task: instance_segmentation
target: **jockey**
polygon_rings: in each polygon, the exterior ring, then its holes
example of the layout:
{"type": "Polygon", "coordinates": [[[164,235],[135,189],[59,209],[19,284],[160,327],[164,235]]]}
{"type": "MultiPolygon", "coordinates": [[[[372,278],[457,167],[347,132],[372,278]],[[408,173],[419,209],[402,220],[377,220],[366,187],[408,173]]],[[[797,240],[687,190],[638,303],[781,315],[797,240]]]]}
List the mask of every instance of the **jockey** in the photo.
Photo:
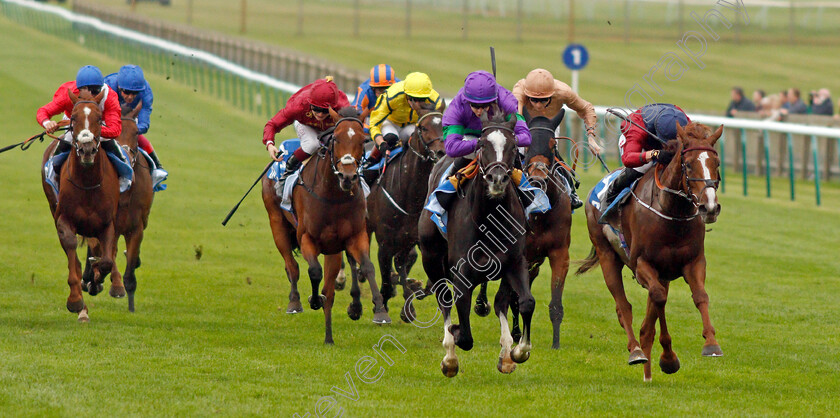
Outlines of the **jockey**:
{"type": "MultiPolygon", "coordinates": [[[[70,118],[74,106],[68,94],[68,89],[77,95],[83,90],[89,91],[94,97],[103,92],[101,100],[98,104],[102,112],[102,120],[104,124],[101,129],[101,147],[107,152],[126,162],[125,158],[114,140],[121,134],[121,114],[117,95],[105,84],[101,71],[96,67],[89,64],[80,68],[75,80],[63,83],[54,94],[52,101],[39,108],[36,115],[37,122],[44,128],[47,133],[53,133],[58,128],[58,124],[50,119],[54,116],[63,113],[66,119],[70,118]]],[[[73,138],[73,130],[69,130],[62,137],[54,153],[56,155],[70,151],[73,138]]],[[[53,167],[55,171],[46,176],[54,185],[58,185],[58,177],[62,164],[60,163],[53,167]]],[[[121,191],[131,184],[131,178],[120,177],[121,191]]]]}
{"type": "Polygon", "coordinates": [[[292,123],[300,140],[300,148],[296,150],[286,163],[286,170],[282,176],[283,180],[300,167],[303,161],[317,151],[321,144],[319,138],[322,133],[335,125],[335,121],[330,118],[329,109],[337,110],[350,105],[345,93],[339,90],[333,81],[331,75],[303,87],[289,98],[285,107],[267,122],[264,129],[263,140],[271,158],[277,161],[282,161],[277,156],[279,151],[274,142],[274,135],[292,123]]]}
{"type": "Polygon", "coordinates": [[[666,141],[676,139],[677,135],[676,125],[685,126],[691,121],[682,109],[672,104],[664,104],[658,103],[644,106],[628,116],[633,123],[624,120],[621,126],[622,135],[619,139],[619,146],[622,152],[622,162],[625,167],[609,187],[602,208],[606,209],[620,192],[625,188],[631,186],[634,181],[639,178],[659,161],[670,161],[674,156],[667,151],[662,150],[663,144],[653,138],[651,133],[666,141]]]}
{"type": "Polygon", "coordinates": [[[369,126],[367,119],[374,108],[378,97],[384,93],[388,88],[395,83],[400,81],[396,76],[394,71],[390,65],[384,64],[379,64],[371,69],[369,78],[358,87],[358,90],[352,105],[356,107],[360,114],[360,119],[364,122],[367,131],[369,126]]]}
{"type": "Polygon", "coordinates": [[[394,84],[386,90],[386,92],[377,99],[376,105],[370,116],[370,134],[375,142],[376,147],[363,165],[363,169],[371,166],[378,162],[386,152],[394,148],[400,140],[406,141],[415,130],[415,124],[419,118],[417,111],[427,103],[433,104],[435,109],[442,109],[445,105],[444,99],[433,88],[432,82],[426,73],[414,72],[407,75],[405,80],[394,84]]]}
{"type": "MultiPolygon", "coordinates": [[[[596,130],[597,119],[593,105],[589,102],[583,99],[566,84],[554,78],[550,72],[544,69],[534,69],[525,78],[518,81],[515,85],[512,92],[518,102],[518,112],[523,114],[523,108],[527,108],[529,114],[545,116],[549,118],[556,116],[565,105],[575,111],[584,122],[590,148],[595,155],[600,154],[602,150],[597,141],[596,130]]],[[[570,192],[572,208],[577,209],[583,205],[576,192],[579,183],[575,181],[572,173],[565,169],[561,171],[571,187],[570,192]]],[[[559,126],[555,135],[559,137],[559,126]]]]}
{"type": "Polygon", "coordinates": [[[144,77],[142,69],[136,65],[124,65],[118,72],[106,76],[104,80],[111,90],[119,93],[118,98],[120,106],[126,103],[133,109],[142,101],[142,107],[137,117],[138,137],[138,146],[148,154],[156,166],[152,171],[153,185],[157,188],[159,184],[167,178],[168,173],[163,167],[150,142],[144,135],[150,128],[150,115],[152,111],[153,97],[152,89],[144,77]]]}
{"type": "MultiPolygon", "coordinates": [[[[480,116],[487,111],[487,117],[494,117],[491,105],[495,103],[503,114],[509,118],[514,116],[517,120],[514,131],[518,147],[528,147],[531,142],[531,135],[524,118],[517,113],[517,101],[511,92],[499,85],[491,74],[485,71],[476,71],[471,73],[466,77],[464,87],[460,89],[445,112],[442,121],[445,150],[447,155],[451,157],[460,157],[455,160],[454,165],[450,172],[453,174],[465,166],[473,159],[478,140],[481,136],[482,126],[480,116]]],[[[452,201],[447,198],[447,202],[440,202],[445,209],[452,201]]],[[[455,195],[449,194],[449,198],[455,195]]]]}

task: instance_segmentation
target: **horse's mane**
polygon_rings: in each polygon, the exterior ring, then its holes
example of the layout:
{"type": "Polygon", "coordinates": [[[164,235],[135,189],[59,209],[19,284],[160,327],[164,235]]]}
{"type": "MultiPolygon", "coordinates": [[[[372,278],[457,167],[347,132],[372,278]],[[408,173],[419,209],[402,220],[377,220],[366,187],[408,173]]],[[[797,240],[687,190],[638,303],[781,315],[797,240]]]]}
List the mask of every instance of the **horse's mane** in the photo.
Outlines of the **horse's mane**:
{"type": "Polygon", "coordinates": [[[338,110],[338,115],[343,118],[358,118],[359,114],[358,109],[354,106],[347,106],[338,110]]]}

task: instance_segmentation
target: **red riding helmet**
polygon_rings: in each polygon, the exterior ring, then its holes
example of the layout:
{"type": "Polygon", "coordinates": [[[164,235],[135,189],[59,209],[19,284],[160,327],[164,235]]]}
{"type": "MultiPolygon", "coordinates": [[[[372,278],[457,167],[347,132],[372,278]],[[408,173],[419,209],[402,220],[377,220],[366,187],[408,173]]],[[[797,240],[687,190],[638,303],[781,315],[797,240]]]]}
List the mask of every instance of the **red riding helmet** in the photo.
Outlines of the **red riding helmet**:
{"type": "Polygon", "coordinates": [[[316,81],[310,93],[309,102],[310,105],[322,108],[329,108],[335,106],[338,89],[331,77],[326,77],[328,78],[316,81]]]}

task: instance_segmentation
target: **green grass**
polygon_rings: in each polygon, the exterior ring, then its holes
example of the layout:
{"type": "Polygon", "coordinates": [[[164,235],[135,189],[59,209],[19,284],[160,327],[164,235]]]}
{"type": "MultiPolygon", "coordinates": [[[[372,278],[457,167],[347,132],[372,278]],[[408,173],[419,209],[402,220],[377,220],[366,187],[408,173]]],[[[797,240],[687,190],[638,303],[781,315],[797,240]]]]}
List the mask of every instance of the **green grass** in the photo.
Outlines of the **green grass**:
{"type": "MultiPolygon", "coordinates": [[[[469,40],[462,40],[462,17],[459,11],[444,11],[416,6],[412,9],[412,39],[405,38],[405,10],[403,5],[374,1],[362,1],[360,37],[353,37],[352,5],[348,2],[307,1],[304,7],[304,35],[297,35],[297,0],[248,0],[247,35],[240,34],[240,1],[203,0],[194,4],[192,24],[197,27],[249,38],[284,47],[342,64],[363,73],[382,61],[392,64],[400,77],[412,71],[427,72],[439,90],[451,96],[462,86],[467,73],[480,69],[490,70],[488,45],[496,48],[499,82],[508,89],[535,67],[547,68],[557,78],[570,83],[570,73],[562,63],[561,54],[568,40],[567,21],[550,14],[528,17],[523,26],[523,42],[515,41],[516,25],[512,10],[508,17],[472,15],[468,24],[469,40]]],[[[797,44],[788,44],[786,9],[773,9],[765,28],[754,15],[750,25],[741,27],[742,43],[734,43],[734,29],[717,26],[721,40],[715,41],[706,35],[708,42],[701,69],[676,46],[683,33],[676,24],[667,24],[664,15],[673,12],[657,4],[638,3],[633,5],[633,17],[642,20],[631,25],[631,42],[624,42],[623,2],[599,3],[589,19],[585,2],[578,2],[577,42],[585,44],[590,52],[590,62],[580,75],[580,94],[592,103],[603,105],[624,105],[625,95],[638,82],[656,101],[675,103],[688,110],[722,114],[730,100],[729,90],[737,84],[749,93],[760,88],[772,93],[796,86],[805,92],[825,87],[840,92],[833,70],[840,46],[836,41],[836,22],[840,21],[840,9],[827,9],[821,13],[824,31],[800,32],[797,44]],[[668,52],[676,53],[689,67],[677,81],[667,81],[661,68],[653,78],[664,92],[658,95],[642,78],[668,52]]],[[[186,23],[187,1],[180,1],[167,8],[154,3],[138,3],[136,14],[181,23],[186,23]]],[[[687,7],[684,31],[701,30],[688,16],[690,10],[702,15],[716,3],[710,0],[708,7],[687,7]]],[[[87,0],[91,3],[110,6],[127,12],[130,8],[123,0],[87,0]]],[[[813,14],[800,14],[800,19],[811,19],[807,27],[816,27],[813,14]]],[[[726,18],[733,18],[734,12],[719,7],[726,18]]]]}
{"type": "MultiPolygon", "coordinates": [[[[670,332],[683,369],[668,377],[654,368],[654,382],[643,384],[641,367],[627,367],[626,339],[615,318],[614,304],[598,271],[567,279],[560,351],[550,350],[549,293],[545,273],[535,282],[534,350],[530,360],[507,377],[495,371],[499,333],[498,320],[472,318],[476,344],[471,352],[458,351],[462,373],[450,380],[440,374],[442,323],[425,330],[397,322],[385,327],[373,326],[369,291],[363,290],[365,315],[356,323],[342,313],[350,300],[346,291],[338,294],[334,319],[335,346],[323,346],[323,314],[309,310],[295,317],[284,314],[288,287],[259,196],[250,196],[226,228],[219,223],[263,167],[266,153],[259,142],[264,121],[152,73],[147,75],[157,94],[150,137],[170,172],[169,190],[157,194],[143,248],[136,313],[129,314],[125,300],[86,296],[92,322],[80,325],[64,306],[68,294],[66,265],[40,184],[38,169],[44,144],[0,154],[0,364],[0,415],[67,416],[303,415],[334,387],[345,389],[345,372],[353,376],[359,400],[336,397],[347,416],[657,415],[831,415],[839,407],[835,391],[840,384],[838,327],[840,323],[840,261],[836,258],[840,189],[826,185],[821,208],[809,200],[807,184],[801,184],[797,202],[786,202],[786,184],[776,181],[774,198],[741,197],[737,176],[730,173],[722,214],[707,237],[708,279],[712,320],[726,356],[715,359],[700,358],[702,326],[686,285],[675,281],[668,306],[670,332]],[[393,335],[406,349],[405,354],[387,349],[394,362],[374,384],[361,383],[353,370],[359,359],[375,355],[372,348],[385,333],[393,335]],[[204,249],[200,260],[194,255],[197,245],[204,249]]],[[[123,64],[86,49],[0,19],[0,70],[2,146],[38,133],[34,113],[82,64],[93,63],[110,72],[123,64]]],[[[582,212],[574,215],[571,257],[579,260],[590,251],[582,212]]],[[[639,321],[646,293],[626,275],[628,292],[639,321]]],[[[593,169],[583,175],[583,190],[593,186],[601,171],[593,169]]],[[[433,318],[433,301],[418,303],[420,318],[433,318]]],[[[751,191],[761,191],[761,178],[750,178],[751,191]]],[[[304,299],[311,294],[305,278],[301,287],[304,299]]],[[[418,265],[411,276],[426,278],[418,265]]]]}

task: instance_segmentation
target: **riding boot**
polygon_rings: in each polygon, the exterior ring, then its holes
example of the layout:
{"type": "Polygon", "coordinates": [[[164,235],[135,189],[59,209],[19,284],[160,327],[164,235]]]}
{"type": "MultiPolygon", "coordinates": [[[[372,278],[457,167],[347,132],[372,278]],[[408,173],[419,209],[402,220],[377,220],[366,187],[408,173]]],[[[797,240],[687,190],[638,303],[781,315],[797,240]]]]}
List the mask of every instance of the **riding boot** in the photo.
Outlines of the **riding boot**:
{"type": "MultiPolygon", "coordinates": [[[[45,176],[47,183],[53,187],[57,195],[59,183],[60,172],[64,162],[66,161],[66,158],[63,159],[53,158],[51,167],[45,168],[45,176]]],[[[60,140],[53,153],[54,156],[70,151],[72,148],[70,143],[60,140]]]]}
{"type": "MultiPolygon", "coordinates": [[[[119,160],[127,164],[130,164],[126,159],[122,151],[119,146],[116,142],[117,141],[112,139],[110,140],[106,140],[101,142],[102,149],[106,151],[106,153],[116,156],[119,160]]],[[[120,193],[125,192],[131,186],[132,182],[132,178],[128,177],[123,177],[121,174],[119,177],[120,193]]]]}
{"type": "Polygon", "coordinates": [[[632,168],[625,167],[615,180],[610,185],[603,203],[601,206],[602,210],[606,210],[612,202],[622,190],[632,185],[633,182],[644,174],[632,168]]]}
{"type": "Polygon", "coordinates": [[[579,187],[579,182],[575,179],[570,171],[563,167],[560,172],[566,180],[570,187],[570,197],[571,205],[572,209],[577,209],[583,206],[583,202],[582,202],[577,194],[576,188],[579,187]]]}
{"type": "Polygon", "coordinates": [[[168,175],[168,171],[163,168],[161,163],[155,151],[152,151],[149,155],[155,165],[151,172],[152,179],[152,183],[154,187],[155,191],[163,190],[167,187],[165,185],[161,186],[160,183],[167,179],[168,175]]]}
{"type": "Polygon", "coordinates": [[[279,181],[283,182],[293,173],[299,169],[302,163],[297,157],[296,155],[292,154],[286,162],[285,169],[284,173],[280,177],[279,181]]]}

